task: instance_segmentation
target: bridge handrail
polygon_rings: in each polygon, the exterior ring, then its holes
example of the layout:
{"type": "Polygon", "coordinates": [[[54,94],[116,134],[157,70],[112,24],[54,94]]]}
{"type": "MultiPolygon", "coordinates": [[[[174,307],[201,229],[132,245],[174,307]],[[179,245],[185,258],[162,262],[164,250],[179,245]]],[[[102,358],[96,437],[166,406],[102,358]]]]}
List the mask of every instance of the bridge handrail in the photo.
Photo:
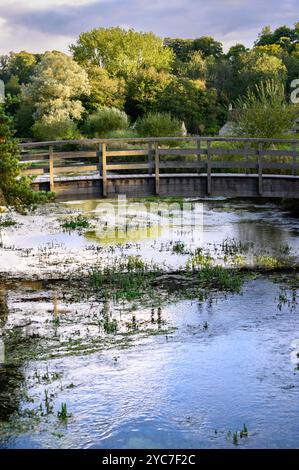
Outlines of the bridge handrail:
{"type": "Polygon", "coordinates": [[[211,141],[220,142],[241,142],[264,143],[287,143],[291,144],[294,143],[299,144],[299,138],[287,138],[283,139],[261,138],[239,137],[224,137],[218,136],[214,137],[196,136],[187,136],[185,137],[168,137],[124,138],[112,138],[86,139],[53,141],[31,142],[19,143],[19,148],[32,148],[46,146],[76,145],[84,145],[118,143],[147,143],[179,141],[205,141],[213,142],[211,141]]]}

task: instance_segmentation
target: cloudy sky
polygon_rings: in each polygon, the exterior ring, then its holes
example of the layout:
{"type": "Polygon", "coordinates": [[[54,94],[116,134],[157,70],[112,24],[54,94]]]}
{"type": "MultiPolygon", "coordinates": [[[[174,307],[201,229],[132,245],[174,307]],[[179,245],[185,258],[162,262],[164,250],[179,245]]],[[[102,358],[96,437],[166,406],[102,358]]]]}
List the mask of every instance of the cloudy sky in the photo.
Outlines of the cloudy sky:
{"type": "Polygon", "coordinates": [[[299,20],[298,9],[298,0],[151,0],[0,0],[0,53],[6,53],[10,51],[19,51],[25,49],[32,52],[38,52],[51,49],[68,51],[68,47],[76,38],[80,32],[87,31],[95,27],[121,26],[127,28],[131,27],[140,31],[152,31],[161,36],[166,36],[190,38],[205,35],[211,35],[223,42],[226,49],[231,45],[240,42],[250,46],[263,26],[268,25],[275,27],[285,24],[291,26],[299,20]]]}

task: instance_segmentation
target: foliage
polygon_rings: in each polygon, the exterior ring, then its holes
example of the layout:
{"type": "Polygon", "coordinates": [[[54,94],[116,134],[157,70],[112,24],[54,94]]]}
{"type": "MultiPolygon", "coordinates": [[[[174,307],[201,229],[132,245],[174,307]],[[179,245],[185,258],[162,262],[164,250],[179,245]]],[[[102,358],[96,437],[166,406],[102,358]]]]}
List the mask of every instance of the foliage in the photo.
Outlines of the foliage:
{"type": "Polygon", "coordinates": [[[88,137],[95,137],[99,138],[104,137],[110,132],[118,130],[125,130],[129,128],[129,123],[128,116],[122,111],[115,108],[102,108],[104,109],[99,109],[87,117],[85,122],[83,128],[85,132],[88,137]]]}
{"type": "Polygon", "coordinates": [[[135,128],[139,135],[143,137],[156,136],[161,137],[166,136],[182,136],[182,123],[178,119],[174,118],[168,113],[156,113],[152,112],[140,118],[138,118],[135,124],[135,128]]]}
{"type": "MultiPolygon", "coordinates": [[[[25,51],[0,56],[0,79],[4,80],[6,88],[5,112],[13,118],[18,137],[47,139],[75,138],[79,136],[76,125],[83,131],[89,127],[99,109],[112,108],[125,111],[133,122],[144,115],[155,112],[168,113],[186,124],[188,132],[194,134],[215,134],[227,119],[227,110],[230,104],[235,105],[247,95],[248,89],[256,95],[256,85],[271,80],[284,82],[286,97],[293,91],[292,80],[299,78],[299,22],[292,27],[281,26],[273,30],[268,26],[263,29],[252,48],[248,48],[239,43],[232,45],[227,53],[223,53],[222,44],[211,36],[197,37],[193,39],[171,38],[163,39],[151,33],[144,33],[118,27],[94,29],[81,34],[71,48],[74,57],[55,51],[35,55],[25,51]]],[[[113,125],[104,129],[105,135],[130,134],[135,131],[113,125]]]]}
{"type": "Polygon", "coordinates": [[[0,77],[6,83],[8,82],[11,76],[16,76],[20,84],[28,84],[34,72],[34,69],[37,63],[38,59],[38,55],[30,53],[26,51],[21,51],[18,53],[11,52],[8,56],[2,56],[0,61],[1,65],[0,70],[0,77]]]}
{"type": "Polygon", "coordinates": [[[115,77],[110,77],[106,69],[96,65],[92,65],[86,68],[88,74],[90,87],[90,94],[83,96],[82,103],[87,112],[90,113],[104,107],[114,107],[120,109],[124,107],[126,97],[125,90],[125,83],[123,79],[115,77]]]}
{"type": "Polygon", "coordinates": [[[255,91],[249,91],[244,98],[239,100],[237,104],[238,111],[236,118],[236,134],[240,136],[273,138],[281,138],[292,128],[295,118],[299,115],[299,110],[297,106],[291,104],[287,104],[285,100],[284,85],[279,82],[269,80],[256,86],[255,91]]]}
{"type": "Polygon", "coordinates": [[[87,219],[84,218],[80,215],[70,220],[68,220],[62,223],[61,227],[67,230],[71,230],[84,229],[89,228],[90,225],[87,219]]]}
{"type": "Polygon", "coordinates": [[[40,141],[67,140],[72,140],[80,138],[80,133],[77,128],[75,122],[68,118],[62,119],[56,118],[54,117],[50,119],[44,116],[39,120],[35,121],[34,125],[32,127],[33,134],[36,139],[40,141]]]}
{"type": "Polygon", "coordinates": [[[214,90],[203,90],[201,82],[191,80],[184,78],[180,79],[173,79],[165,89],[159,98],[156,109],[160,112],[167,112],[184,122],[189,132],[194,134],[213,133],[217,130],[217,120],[216,95],[214,90]]]}
{"type": "Polygon", "coordinates": [[[159,97],[164,90],[171,79],[171,77],[169,73],[162,71],[158,71],[152,67],[150,68],[140,70],[127,81],[127,94],[125,108],[128,113],[134,118],[138,116],[146,113],[152,110],[155,106],[159,97]]]}
{"type": "Polygon", "coordinates": [[[31,190],[30,183],[30,179],[21,176],[21,166],[19,158],[19,151],[17,143],[13,136],[13,132],[11,128],[11,120],[5,115],[2,107],[0,105],[0,200],[2,197],[7,204],[20,208],[27,205],[34,204],[38,202],[46,201],[51,195],[47,195],[42,192],[35,192],[31,190]]]}
{"type": "Polygon", "coordinates": [[[77,62],[84,66],[95,65],[105,68],[110,76],[128,77],[141,69],[150,67],[154,67],[158,70],[169,70],[173,59],[173,54],[171,50],[164,47],[162,39],[152,33],[140,33],[133,30],[125,30],[119,27],[112,28],[98,28],[88,32],[80,34],[79,38],[76,43],[71,46],[74,57],[77,62]]]}
{"type": "Polygon", "coordinates": [[[83,111],[83,107],[79,97],[90,93],[90,88],[87,73],[70,57],[60,52],[55,51],[53,52],[46,52],[39,63],[36,67],[34,76],[31,81],[23,90],[24,100],[34,104],[34,118],[37,120],[43,118],[44,122],[59,121],[70,119],[80,119],[83,111]]]}

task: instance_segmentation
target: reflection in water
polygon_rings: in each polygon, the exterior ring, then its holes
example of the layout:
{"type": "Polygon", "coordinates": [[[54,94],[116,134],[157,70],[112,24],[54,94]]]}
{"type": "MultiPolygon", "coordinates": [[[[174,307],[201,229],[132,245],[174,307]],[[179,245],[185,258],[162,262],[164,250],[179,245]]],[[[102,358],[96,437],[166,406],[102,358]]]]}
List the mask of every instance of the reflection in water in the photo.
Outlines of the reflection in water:
{"type": "Polygon", "coordinates": [[[8,314],[7,298],[7,294],[5,290],[0,288],[0,328],[2,328],[5,324],[7,320],[8,314]]]}
{"type": "Polygon", "coordinates": [[[4,289],[0,289],[0,421],[7,421],[14,412],[18,410],[20,401],[19,393],[21,384],[24,380],[24,376],[19,366],[12,364],[5,364],[5,341],[1,338],[2,330],[8,319],[9,311],[7,301],[7,293],[4,289]]]}

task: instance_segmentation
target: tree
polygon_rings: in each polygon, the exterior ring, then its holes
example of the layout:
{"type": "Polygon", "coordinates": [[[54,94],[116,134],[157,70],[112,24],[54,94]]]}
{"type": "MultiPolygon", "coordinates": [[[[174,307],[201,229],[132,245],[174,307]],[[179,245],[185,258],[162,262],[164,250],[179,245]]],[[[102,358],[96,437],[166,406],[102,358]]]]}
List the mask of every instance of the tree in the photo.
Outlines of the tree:
{"type": "Polygon", "coordinates": [[[19,150],[17,142],[14,138],[13,135],[11,119],[6,116],[2,106],[0,106],[0,199],[4,202],[17,208],[21,208],[23,206],[45,201],[49,198],[50,194],[46,194],[42,192],[33,192],[30,185],[31,179],[21,176],[21,166],[19,156],[19,150]]]}
{"type": "Polygon", "coordinates": [[[162,71],[158,71],[152,67],[151,68],[140,70],[137,74],[132,76],[132,78],[127,81],[127,94],[125,108],[127,113],[135,120],[140,115],[142,115],[151,111],[155,108],[157,101],[159,97],[171,79],[171,75],[169,73],[162,71]]]}
{"type": "Polygon", "coordinates": [[[250,50],[243,45],[243,44],[238,43],[233,46],[231,46],[227,54],[226,53],[226,57],[230,62],[234,63],[238,62],[241,56],[245,53],[249,51],[250,50]]]}
{"type": "Polygon", "coordinates": [[[236,117],[236,134],[240,136],[252,137],[275,138],[280,138],[290,131],[294,124],[295,119],[299,113],[299,107],[292,104],[287,104],[285,100],[285,92],[283,84],[274,80],[269,80],[255,86],[255,90],[249,90],[243,99],[238,100],[237,105],[238,111],[236,117]]]}
{"type": "Polygon", "coordinates": [[[74,58],[78,63],[84,66],[95,65],[106,69],[110,76],[115,77],[122,77],[126,78],[143,68],[153,67],[159,70],[169,70],[173,60],[173,54],[170,48],[164,47],[162,39],[152,33],[141,33],[137,32],[132,29],[127,30],[117,27],[112,28],[102,28],[94,29],[90,32],[82,33],[76,43],[71,46],[74,58]]]}
{"type": "Polygon", "coordinates": [[[100,108],[107,107],[113,107],[121,109],[124,107],[125,99],[125,83],[123,79],[115,77],[115,78],[110,77],[106,69],[100,67],[95,65],[91,65],[86,70],[88,74],[90,86],[90,94],[82,97],[82,104],[88,113],[92,112],[100,108]]]}
{"type": "Polygon", "coordinates": [[[193,81],[186,78],[174,78],[168,85],[160,97],[157,103],[156,109],[161,112],[169,112],[172,116],[177,118],[185,123],[187,128],[188,132],[195,134],[202,133],[215,133],[217,129],[217,117],[216,94],[215,90],[203,90],[201,86],[197,81],[193,81]]]}
{"type": "Polygon", "coordinates": [[[254,89],[257,84],[269,80],[284,82],[287,76],[287,70],[284,64],[280,58],[266,54],[255,49],[246,54],[242,55],[238,75],[238,79],[236,84],[236,88],[239,92],[239,96],[245,94],[248,88],[254,89]]]}
{"type": "Polygon", "coordinates": [[[198,38],[193,41],[193,50],[195,51],[199,51],[201,52],[203,57],[205,58],[209,56],[212,56],[216,58],[220,58],[222,56],[223,52],[223,48],[221,43],[217,41],[212,37],[208,36],[203,36],[199,38],[198,38]]]}
{"type": "Polygon", "coordinates": [[[169,38],[165,38],[164,41],[164,46],[170,48],[173,52],[175,56],[178,60],[183,62],[188,60],[189,55],[193,50],[193,40],[191,39],[169,38]]]}
{"type": "Polygon", "coordinates": [[[12,75],[18,77],[20,84],[28,84],[32,76],[39,57],[38,55],[35,55],[26,51],[22,51],[18,53],[11,52],[8,56],[2,56],[0,63],[0,76],[6,83],[12,75]]]}
{"type": "Polygon", "coordinates": [[[74,127],[70,124],[70,120],[80,120],[84,109],[80,99],[83,95],[89,95],[90,89],[87,73],[69,56],[60,52],[52,51],[54,52],[46,52],[40,62],[36,67],[34,76],[30,84],[26,85],[23,89],[23,102],[29,110],[31,106],[34,110],[33,117],[37,124],[32,128],[39,134],[39,128],[62,128],[68,129],[66,135],[69,135],[69,129],[74,127]]]}

